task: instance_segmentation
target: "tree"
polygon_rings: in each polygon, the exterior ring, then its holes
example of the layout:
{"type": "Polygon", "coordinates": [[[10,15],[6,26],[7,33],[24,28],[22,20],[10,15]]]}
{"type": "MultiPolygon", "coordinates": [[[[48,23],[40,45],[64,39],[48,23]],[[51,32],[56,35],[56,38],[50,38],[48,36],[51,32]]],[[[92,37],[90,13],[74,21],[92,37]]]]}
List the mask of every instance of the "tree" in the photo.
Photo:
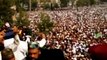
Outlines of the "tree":
{"type": "Polygon", "coordinates": [[[48,3],[44,3],[42,6],[43,9],[50,10],[51,9],[51,5],[48,3]]]}
{"type": "MultiPolygon", "coordinates": [[[[22,0],[4,0],[0,0],[0,20],[2,20],[2,22],[10,22],[8,23],[13,24],[14,20],[13,22],[13,17],[17,18],[16,17],[16,14],[19,13],[20,14],[17,19],[17,25],[27,25],[28,27],[29,23],[29,22],[27,18],[26,14],[24,14],[25,12],[23,10],[22,5],[21,7],[22,0]]],[[[24,1],[26,0],[23,0],[24,1]]]]}
{"type": "Polygon", "coordinates": [[[60,4],[61,7],[67,7],[69,0],[60,0],[61,3],[60,4]]]}
{"type": "Polygon", "coordinates": [[[32,0],[31,3],[32,10],[36,10],[34,9],[37,8],[37,3],[38,5],[37,0],[32,0]]]}
{"type": "Polygon", "coordinates": [[[76,2],[76,6],[87,6],[95,4],[97,2],[94,0],[79,0],[76,2]]]}
{"type": "Polygon", "coordinates": [[[55,8],[59,8],[58,4],[56,3],[44,3],[42,6],[43,9],[50,10],[54,10],[55,8]]]}
{"type": "Polygon", "coordinates": [[[52,20],[51,22],[49,15],[48,17],[48,14],[42,13],[40,15],[40,22],[38,24],[38,28],[40,32],[48,33],[48,32],[52,30],[53,24],[52,20]]]}
{"type": "Polygon", "coordinates": [[[28,27],[30,23],[29,19],[28,21],[28,17],[26,13],[27,12],[21,11],[19,14],[18,18],[17,16],[17,21],[15,21],[15,24],[18,26],[24,26],[28,27]]]}
{"type": "Polygon", "coordinates": [[[37,6],[37,0],[30,0],[32,1],[26,0],[16,0],[16,3],[17,7],[19,10],[19,12],[21,8],[21,10],[25,10],[25,11],[29,9],[31,3],[31,9],[34,10],[37,6]]]}
{"type": "Polygon", "coordinates": [[[41,3],[51,2],[51,0],[40,0],[40,4],[41,3]]]}
{"type": "Polygon", "coordinates": [[[12,15],[16,12],[10,8],[14,5],[15,5],[15,0],[0,0],[0,20],[11,22],[12,22],[12,18],[9,18],[13,16],[12,15]]]}
{"type": "Polygon", "coordinates": [[[96,4],[96,1],[94,0],[90,0],[90,5],[96,4]]]}
{"type": "Polygon", "coordinates": [[[78,6],[88,6],[90,2],[89,0],[78,0],[76,4],[78,6]]]}
{"type": "Polygon", "coordinates": [[[59,8],[58,4],[56,3],[51,3],[51,10],[54,10],[55,8],[59,8]]]}

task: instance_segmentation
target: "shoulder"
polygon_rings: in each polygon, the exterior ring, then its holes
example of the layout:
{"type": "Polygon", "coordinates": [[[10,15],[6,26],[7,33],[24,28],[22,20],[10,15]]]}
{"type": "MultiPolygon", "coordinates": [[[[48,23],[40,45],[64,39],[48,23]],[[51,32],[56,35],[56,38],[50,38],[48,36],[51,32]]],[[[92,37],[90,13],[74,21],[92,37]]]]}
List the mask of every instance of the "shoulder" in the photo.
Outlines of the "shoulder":
{"type": "Polygon", "coordinates": [[[23,41],[20,41],[18,48],[19,46],[19,48],[24,50],[28,50],[28,46],[27,42],[23,41]]]}
{"type": "Polygon", "coordinates": [[[14,42],[14,38],[12,38],[4,40],[4,46],[7,47],[14,42]]]}

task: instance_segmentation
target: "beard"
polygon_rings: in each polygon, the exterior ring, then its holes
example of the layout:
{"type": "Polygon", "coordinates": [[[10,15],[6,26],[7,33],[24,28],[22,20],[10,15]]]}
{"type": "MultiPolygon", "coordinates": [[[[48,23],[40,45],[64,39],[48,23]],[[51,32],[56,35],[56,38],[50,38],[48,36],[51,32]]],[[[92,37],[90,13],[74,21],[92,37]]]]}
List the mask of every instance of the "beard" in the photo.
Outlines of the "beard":
{"type": "Polygon", "coordinates": [[[5,49],[4,44],[0,44],[0,51],[4,49],[4,47],[5,49]]]}

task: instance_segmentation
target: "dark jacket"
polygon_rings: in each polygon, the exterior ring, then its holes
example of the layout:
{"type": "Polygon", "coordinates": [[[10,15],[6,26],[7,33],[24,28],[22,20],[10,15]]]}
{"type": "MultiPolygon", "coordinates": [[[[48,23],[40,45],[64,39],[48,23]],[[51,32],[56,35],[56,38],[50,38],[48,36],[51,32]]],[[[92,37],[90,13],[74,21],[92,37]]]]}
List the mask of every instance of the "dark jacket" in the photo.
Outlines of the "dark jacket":
{"type": "Polygon", "coordinates": [[[6,32],[4,39],[6,40],[7,39],[14,38],[14,34],[15,35],[12,29],[8,29],[6,32]]]}

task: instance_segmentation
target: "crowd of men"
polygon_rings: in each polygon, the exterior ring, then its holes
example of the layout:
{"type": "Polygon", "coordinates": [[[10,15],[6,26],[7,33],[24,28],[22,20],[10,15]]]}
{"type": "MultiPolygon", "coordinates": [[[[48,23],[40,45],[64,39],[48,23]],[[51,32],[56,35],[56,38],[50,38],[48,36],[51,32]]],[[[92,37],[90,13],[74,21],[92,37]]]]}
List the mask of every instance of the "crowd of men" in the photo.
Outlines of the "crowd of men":
{"type": "Polygon", "coordinates": [[[43,47],[46,43],[46,41],[44,37],[44,34],[40,33],[39,33],[37,37],[38,37],[36,41],[34,40],[30,40],[30,39],[27,35],[25,36],[26,35],[22,35],[27,33],[23,32],[24,27],[22,30],[21,27],[14,25],[11,26],[7,21],[4,26],[0,27],[0,60],[58,60],[56,59],[61,60],[65,60],[65,58],[63,52],[59,49],[44,49],[43,47]],[[25,38],[25,39],[23,38],[24,36],[25,38]]]}
{"type": "MultiPolygon", "coordinates": [[[[31,36],[27,34],[28,32],[25,26],[24,27],[20,26],[12,25],[7,22],[1,27],[0,28],[0,60],[91,60],[91,57],[96,54],[89,54],[89,52],[94,48],[90,49],[88,48],[91,46],[95,46],[101,44],[101,45],[104,44],[104,48],[102,48],[100,46],[100,50],[102,49],[105,51],[106,51],[107,47],[107,45],[104,43],[107,43],[107,14],[106,9],[107,11],[107,6],[105,5],[95,5],[93,6],[89,6],[81,7],[65,10],[46,11],[42,11],[44,12],[48,14],[53,22],[54,22],[54,26],[51,31],[47,34],[42,33],[38,33],[39,31],[37,25],[40,21],[40,16],[38,15],[42,12],[41,11],[29,12],[28,12],[30,23],[31,23],[29,27],[32,31],[33,32],[32,35],[34,36],[31,36]],[[63,55],[64,53],[64,57],[63,55]]],[[[104,58],[105,60],[107,55],[104,55],[104,58]]],[[[100,57],[100,56],[98,53],[97,55],[100,57]]],[[[107,53],[107,52],[105,52],[102,53],[107,53]]],[[[97,53],[99,50],[97,51],[96,49],[97,53]]],[[[95,58],[98,56],[94,57],[95,58]]],[[[100,54],[102,54],[101,52],[100,54]]],[[[98,60],[98,58],[96,59],[98,60]]]]}
{"type": "MultiPolygon", "coordinates": [[[[107,5],[96,5],[92,6],[89,6],[81,7],[65,10],[46,11],[42,11],[44,12],[48,14],[49,14],[49,15],[51,19],[54,23],[54,27],[50,33],[46,35],[47,44],[46,45],[48,49],[59,49],[63,50],[64,54],[68,60],[90,60],[89,54],[87,53],[89,48],[89,46],[97,45],[98,44],[107,43],[107,11],[106,13],[107,9],[107,5]]],[[[40,16],[39,15],[41,11],[37,11],[33,12],[28,12],[29,15],[29,19],[31,22],[30,28],[31,27],[33,32],[38,32],[38,30],[37,25],[40,20],[40,16]]]]}

